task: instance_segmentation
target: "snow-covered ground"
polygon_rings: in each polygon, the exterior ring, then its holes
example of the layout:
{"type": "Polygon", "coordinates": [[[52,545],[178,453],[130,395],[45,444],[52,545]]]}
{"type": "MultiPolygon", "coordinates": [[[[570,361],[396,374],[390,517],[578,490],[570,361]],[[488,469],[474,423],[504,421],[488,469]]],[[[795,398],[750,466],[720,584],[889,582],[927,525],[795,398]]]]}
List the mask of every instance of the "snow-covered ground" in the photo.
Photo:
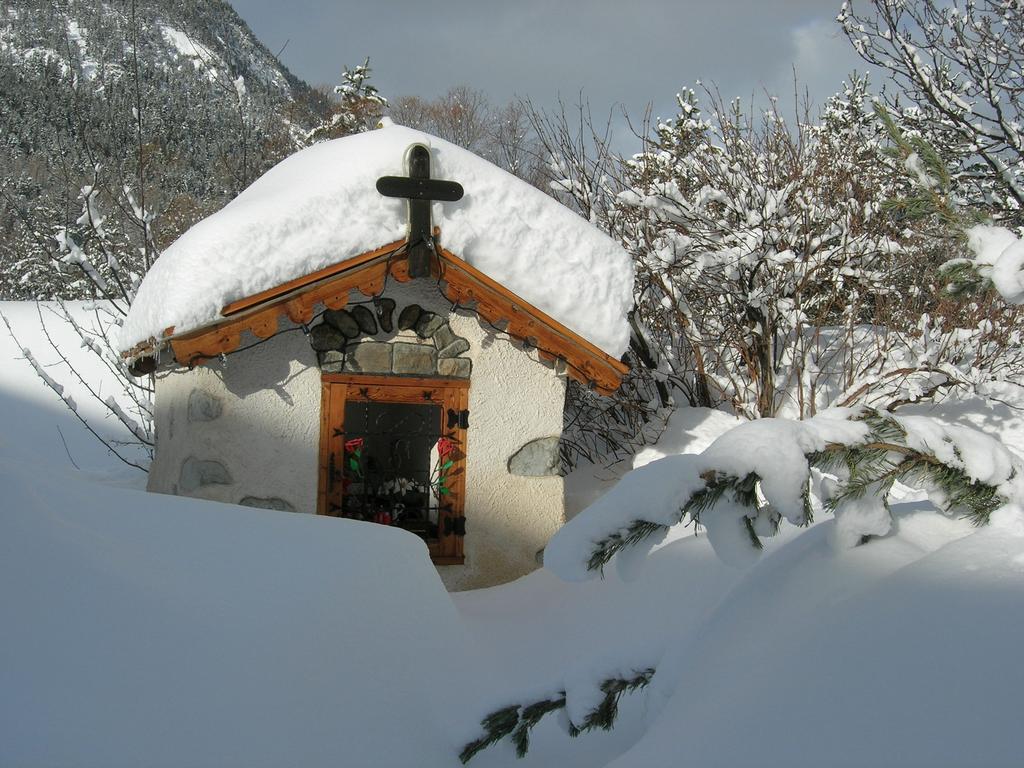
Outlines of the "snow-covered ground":
{"type": "MultiPolygon", "coordinates": [[[[37,380],[4,331],[0,333],[0,402],[5,422],[0,451],[0,765],[46,766],[453,766],[462,745],[480,733],[479,719],[499,707],[565,691],[573,718],[593,702],[598,680],[650,666],[658,668],[649,688],[625,697],[616,729],[569,738],[563,712],[542,720],[521,763],[507,742],[482,751],[471,766],[1006,766],[1019,764],[1024,664],[1018,647],[1024,626],[1024,520],[1008,510],[983,529],[944,516],[911,495],[895,507],[892,533],[852,550],[832,547],[828,516],[807,530],[785,525],[753,566],[735,569],[719,561],[705,537],[686,529],[657,548],[627,582],[611,567],[605,579],[569,584],[545,569],[500,588],[447,595],[417,538],[380,526],[144,494],[139,473],[106,454],[37,380]]],[[[1023,396],[1008,384],[1001,403],[974,400],[916,409],[981,427],[1018,450],[1024,446],[1023,396]]],[[[682,451],[702,449],[735,422],[717,412],[679,411],[659,444],[636,457],[637,466],[682,451]]],[[[41,345],[33,306],[0,305],[24,343],[41,345]]],[[[51,327],[62,350],[78,344],[60,325],[51,327]]],[[[594,485],[582,475],[573,479],[579,500],[594,485]]]]}

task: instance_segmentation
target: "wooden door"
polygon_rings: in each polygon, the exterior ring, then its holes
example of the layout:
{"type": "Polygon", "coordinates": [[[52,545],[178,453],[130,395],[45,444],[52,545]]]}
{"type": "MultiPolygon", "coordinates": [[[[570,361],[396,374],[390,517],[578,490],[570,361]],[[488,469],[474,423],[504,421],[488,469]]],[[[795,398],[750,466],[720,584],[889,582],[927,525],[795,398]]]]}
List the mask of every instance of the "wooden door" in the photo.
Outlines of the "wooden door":
{"type": "Polygon", "coordinates": [[[437,437],[446,439],[451,450],[437,466],[445,465],[442,495],[438,495],[436,535],[424,535],[432,558],[436,564],[460,564],[464,562],[465,504],[469,381],[432,378],[406,378],[349,374],[325,374],[322,378],[322,394],[318,513],[332,516],[347,515],[344,475],[347,460],[345,443],[362,437],[345,430],[345,408],[356,403],[434,405],[437,412],[437,437]]]}

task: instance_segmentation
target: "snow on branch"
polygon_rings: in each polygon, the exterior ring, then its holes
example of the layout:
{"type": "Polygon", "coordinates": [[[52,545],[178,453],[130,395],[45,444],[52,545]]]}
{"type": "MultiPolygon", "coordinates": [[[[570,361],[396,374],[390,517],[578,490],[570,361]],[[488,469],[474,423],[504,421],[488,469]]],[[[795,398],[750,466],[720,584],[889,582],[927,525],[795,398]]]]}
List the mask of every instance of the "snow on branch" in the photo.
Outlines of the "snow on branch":
{"type": "MultiPolygon", "coordinates": [[[[12,339],[41,381],[58,396],[72,414],[84,428],[105,446],[110,453],[127,465],[147,472],[147,467],[134,460],[130,453],[123,450],[126,445],[100,432],[79,407],[66,386],[52,376],[29,348],[20,342],[6,316],[0,315],[12,339]]],[[[144,426],[136,422],[112,396],[104,400],[100,395],[71,363],[49,333],[40,310],[39,317],[40,326],[50,349],[58,355],[60,365],[72,374],[75,381],[84,388],[90,397],[100,402],[128,428],[139,445],[148,449],[151,458],[152,435],[146,433],[144,426]]],[[[148,397],[143,404],[141,398],[135,401],[140,405],[139,414],[144,418],[151,415],[150,411],[140,406],[149,404],[148,397]]],[[[62,311],[69,317],[67,309],[62,306],[62,311]]]]}
{"type": "Polygon", "coordinates": [[[924,131],[945,146],[956,147],[958,155],[971,165],[974,184],[1011,210],[1019,210],[1024,200],[1024,147],[1020,133],[1024,79],[1020,65],[1024,52],[1024,5],[1006,0],[969,0],[962,2],[871,0],[862,3],[849,0],[842,5],[837,20],[860,57],[873,66],[889,72],[895,87],[884,95],[891,107],[902,109],[909,99],[912,106],[904,110],[924,131]]]}
{"type": "Polygon", "coordinates": [[[949,279],[951,291],[956,292],[993,287],[1008,304],[1024,304],[1024,242],[1008,229],[996,226],[980,224],[967,229],[966,234],[972,258],[957,259],[946,262],[943,266],[944,275],[949,279]]]}
{"type": "Polygon", "coordinates": [[[987,523],[992,512],[1007,503],[1024,500],[1024,465],[995,439],[967,427],[945,425],[925,417],[901,417],[872,410],[830,409],[808,420],[761,419],[730,429],[701,454],[669,456],[628,473],[611,491],[561,529],[545,549],[545,566],[566,580],[584,580],[600,572],[614,557],[625,578],[672,526],[688,522],[703,525],[716,554],[725,562],[742,565],[758,557],[762,537],[774,535],[783,517],[793,525],[808,525],[812,516],[810,485],[812,468],[835,476],[836,482],[826,484],[825,508],[836,515],[835,544],[845,548],[890,532],[891,522],[887,498],[896,481],[926,491],[931,501],[947,514],[965,516],[978,526],[987,523]]]}

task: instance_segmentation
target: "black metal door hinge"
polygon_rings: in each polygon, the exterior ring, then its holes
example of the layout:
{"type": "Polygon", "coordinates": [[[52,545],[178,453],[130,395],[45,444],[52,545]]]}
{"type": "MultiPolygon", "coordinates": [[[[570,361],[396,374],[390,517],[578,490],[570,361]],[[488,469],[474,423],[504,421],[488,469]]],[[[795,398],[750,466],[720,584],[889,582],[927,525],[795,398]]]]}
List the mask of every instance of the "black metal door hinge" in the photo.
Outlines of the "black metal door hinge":
{"type": "Polygon", "coordinates": [[[448,415],[448,429],[452,429],[456,428],[467,429],[469,426],[469,409],[458,411],[453,409],[448,409],[447,413],[448,415]]]}

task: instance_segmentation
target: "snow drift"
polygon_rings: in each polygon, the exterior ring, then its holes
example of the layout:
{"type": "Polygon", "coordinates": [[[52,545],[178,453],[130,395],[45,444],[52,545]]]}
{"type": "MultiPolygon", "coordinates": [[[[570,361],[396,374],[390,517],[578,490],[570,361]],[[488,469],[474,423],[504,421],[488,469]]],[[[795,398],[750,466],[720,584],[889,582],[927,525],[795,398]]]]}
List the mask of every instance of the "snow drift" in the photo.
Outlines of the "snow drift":
{"type": "Polygon", "coordinates": [[[477,652],[459,630],[458,618],[420,539],[395,529],[371,524],[271,512],[85,484],[67,473],[44,485],[30,467],[7,463],[0,467],[4,499],[0,515],[0,765],[121,766],[235,766],[450,766],[468,703],[479,702],[488,676],[477,652]]]}

